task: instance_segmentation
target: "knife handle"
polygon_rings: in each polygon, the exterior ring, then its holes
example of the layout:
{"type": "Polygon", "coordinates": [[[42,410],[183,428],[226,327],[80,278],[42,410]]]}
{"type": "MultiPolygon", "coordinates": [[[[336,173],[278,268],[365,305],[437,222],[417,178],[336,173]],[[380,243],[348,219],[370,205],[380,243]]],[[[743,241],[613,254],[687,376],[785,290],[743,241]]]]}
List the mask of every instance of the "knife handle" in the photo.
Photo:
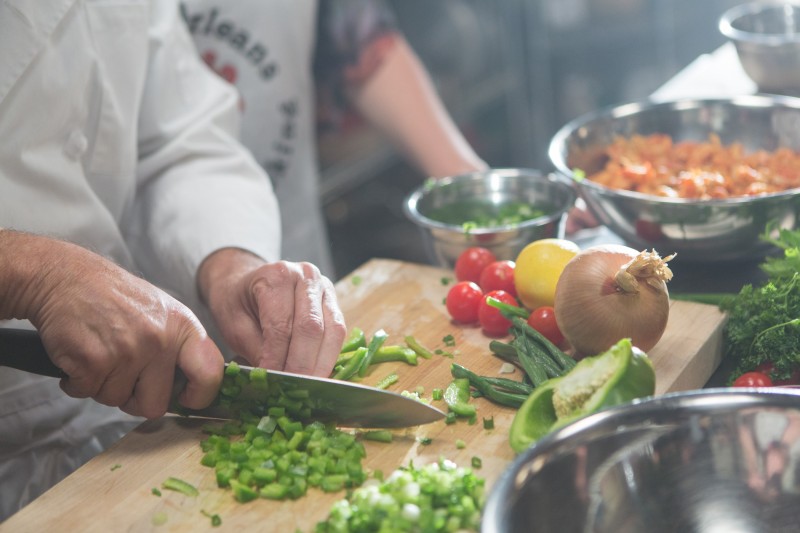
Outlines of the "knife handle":
{"type": "Polygon", "coordinates": [[[37,331],[33,330],[0,328],[0,366],[5,366],[44,376],[63,378],[69,377],[63,371],[52,362],[45,348],[37,331]]]}

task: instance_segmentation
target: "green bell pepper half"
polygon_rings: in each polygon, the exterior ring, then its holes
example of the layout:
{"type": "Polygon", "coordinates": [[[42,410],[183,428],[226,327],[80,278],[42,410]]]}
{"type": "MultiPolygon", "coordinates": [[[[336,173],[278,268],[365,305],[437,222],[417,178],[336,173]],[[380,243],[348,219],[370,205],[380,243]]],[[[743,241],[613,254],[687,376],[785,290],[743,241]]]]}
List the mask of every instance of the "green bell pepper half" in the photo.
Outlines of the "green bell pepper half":
{"type": "Polygon", "coordinates": [[[655,373],[652,363],[646,354],[632,345],[630,339],[623,339],[600,355],[585,358],[566,374],[560,377],[550,379],[534,390],[517,412],[511,426],[509,439],[512,449],[519,454],[542,437],[554,430],[602,409],[629,402],[635,399],[650,396],[655,393],[655,373]]]}

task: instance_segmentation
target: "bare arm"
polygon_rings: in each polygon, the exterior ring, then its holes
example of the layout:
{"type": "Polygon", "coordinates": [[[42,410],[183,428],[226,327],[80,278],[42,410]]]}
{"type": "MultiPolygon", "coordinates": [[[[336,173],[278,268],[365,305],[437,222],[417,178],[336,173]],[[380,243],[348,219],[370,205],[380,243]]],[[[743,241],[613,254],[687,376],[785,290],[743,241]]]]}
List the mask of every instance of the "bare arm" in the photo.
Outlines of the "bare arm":
{"type": "Polygon", "coordinates": [[[201,408],[212,402],[222,378],[222,356],[199,322],[187,308],[164,292],[98,255],[76,245],[46,237],[0,229],[0,319],[16,318],[29,320],[38,329],[50,357],[69,377],[61,381],[62,389],[72,397],[90,397],[107,405],[118,406],[128,413],[153,418],[165,413],[169,400],[175,366],[180,366],[189,381],[179,401],[189,408],[201,408]]]}
{"type": "Polygon", "coordinates": [[[351,98],[357,110],[369,121],[397,142],[422,171],[430,176],[446,176],[484,169],[488,166],[477,155],[456,126],[438,95],[424,67],[404,38],[397,36],[377,70],[362,85],[351,90],[351,98]]]}

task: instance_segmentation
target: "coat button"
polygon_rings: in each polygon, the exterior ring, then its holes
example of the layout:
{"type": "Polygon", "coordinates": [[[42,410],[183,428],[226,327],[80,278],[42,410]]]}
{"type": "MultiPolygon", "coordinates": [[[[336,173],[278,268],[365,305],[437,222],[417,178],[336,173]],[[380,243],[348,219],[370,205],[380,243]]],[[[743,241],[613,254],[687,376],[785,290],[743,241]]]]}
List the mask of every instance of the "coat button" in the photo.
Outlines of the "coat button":
{"type": "Polygon", "coordinates": [[[67,157],[74,160],[78,159],[85,153],[88,148],[88,139],[81,130],[73,130],[69,135],[64,146],[64,152],[67,157]]]}

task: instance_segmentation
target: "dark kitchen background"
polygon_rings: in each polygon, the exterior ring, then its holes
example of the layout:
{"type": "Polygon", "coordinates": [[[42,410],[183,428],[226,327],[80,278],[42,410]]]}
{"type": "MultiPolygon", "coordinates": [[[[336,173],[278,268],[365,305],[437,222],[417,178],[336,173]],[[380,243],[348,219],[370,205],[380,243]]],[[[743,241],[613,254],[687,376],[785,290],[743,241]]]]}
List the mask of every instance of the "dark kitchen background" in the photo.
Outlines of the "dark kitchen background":
{"type": "MultiPolygon", "coordinates": [[[[446,106],[481,156],[493,167],[523,167],[550,170],[546,152],[550,137],[567,121],[596,108],[645,98],[701,54],[711,52],[726,42],[716,29],[720,14],[742,0],[393,0],[393,6],[402,30],[428,69],[446,106]]],[[[402,199],[425,178],[393,151],[386,141],[365,125],[355,122],[347,130],[321,136],[322,195],[338,276],[345,275],[370,258],[379,257],[427,262],[417,228],[403,217],[402,199]]]]}

